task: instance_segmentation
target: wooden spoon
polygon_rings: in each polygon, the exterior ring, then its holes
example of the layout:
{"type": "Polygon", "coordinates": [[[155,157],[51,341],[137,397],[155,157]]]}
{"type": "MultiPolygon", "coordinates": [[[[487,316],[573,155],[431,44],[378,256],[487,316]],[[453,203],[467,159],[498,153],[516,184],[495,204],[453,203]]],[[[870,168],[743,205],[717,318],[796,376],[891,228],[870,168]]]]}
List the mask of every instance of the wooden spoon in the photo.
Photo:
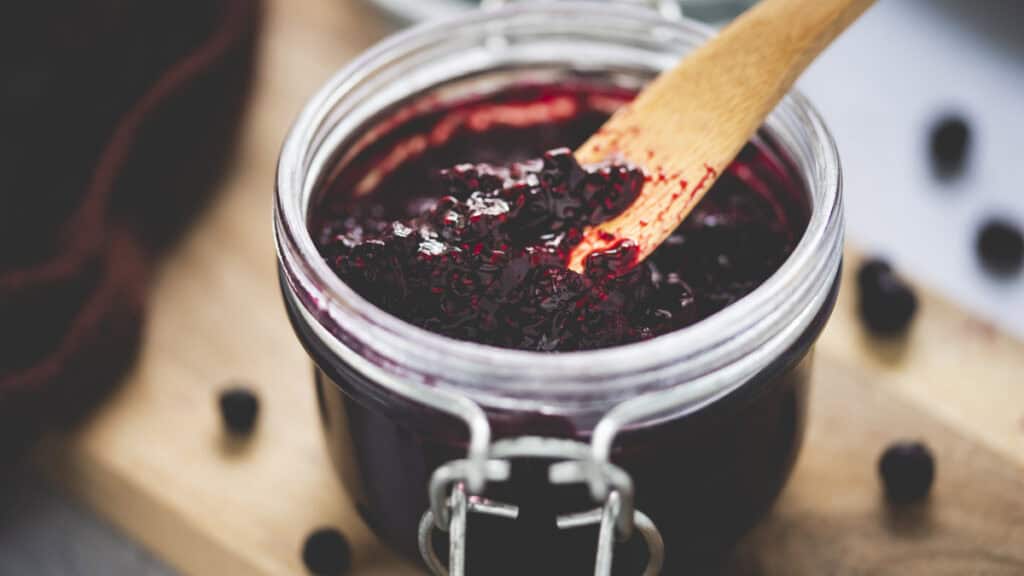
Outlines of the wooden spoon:
{"type": "Polygon", "coordinates": [[[620,215],[588,230],[570,255],[569,268],[582,273],[588,254],[617,246],[624,240],[632,240],[639,249],[638,262],[646,258],[677,228],[749,140],[807,66],[836,37],[872,4],[875,0],[763,0],[726,27],[722,33],[649,84],[631,104],[620,109],[574,154],[580,163],[589,164],[615,157],[646,169],[647,181],[639,197],[620,215]]]}

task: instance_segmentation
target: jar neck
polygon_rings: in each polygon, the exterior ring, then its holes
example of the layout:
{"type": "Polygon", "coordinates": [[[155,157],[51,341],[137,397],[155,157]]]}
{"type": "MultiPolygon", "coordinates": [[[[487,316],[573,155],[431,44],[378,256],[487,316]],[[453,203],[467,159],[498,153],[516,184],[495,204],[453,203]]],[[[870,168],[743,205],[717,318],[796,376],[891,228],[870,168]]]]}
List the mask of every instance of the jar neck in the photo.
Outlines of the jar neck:
{"type": "Polygon", "coordinates": [[[362,132],[379,113],[401,101],[451,80],[495,71],[548,68],[587,69],[599,62],[611,69],[642,71],[650,76],[708,38],[708,29],[689,21],[668,22],[649,12],[610,5],[568,2],[542,5],[525,4],[416,27],[385,41],[339,72],[307,106],[286,140],[279,163],[275,209],[277,248],[289,297],[297,303],[301,318],[332,352],[376,382],[416,401],[435,390],[456,394],[486,407],[524,411],[601,414],[618,403],[645,393],[687,387],[686,402],[694,406],[720,395],[759,373],[803,334],[827,301],[840,265],[843,227],[838,156],[822,120],[799,94],[789,95],[766,121],[766,131],[792,161],[809,194],[810,218],[804,236],[783,266],[759,288],[724,310],[692,326],[646,341],[607,349],[551,354],[503,349],[448,338],[414,327],[373,306],[341,281],[321,259],[306,226],[313,189],[341,146],[362,132]]]}

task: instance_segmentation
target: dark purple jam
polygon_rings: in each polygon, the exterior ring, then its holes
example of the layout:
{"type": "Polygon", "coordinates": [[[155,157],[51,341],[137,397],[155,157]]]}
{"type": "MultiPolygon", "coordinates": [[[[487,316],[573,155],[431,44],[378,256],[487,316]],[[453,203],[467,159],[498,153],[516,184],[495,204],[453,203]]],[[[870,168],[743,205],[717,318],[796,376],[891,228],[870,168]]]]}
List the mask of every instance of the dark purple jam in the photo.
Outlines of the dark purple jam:
{"type": "MultiPolygon", "coordinates": [[[[390,149],[378,153],[384,169],[366,170],[353,195],[353,178],[336,177],[324,188],[310,226],[326,263],[353,289],[384,310],[422,328],[454,338],[503,347],[541,351],[566,351],[592,349],[645,340],[693,324],[735,302],[765,281],[791,253],[804,228],[807,216],[793,197],[772,189],[783,167],[759,146],[749,145],[688,218],[650,258],[636,266],[636,248],[627,240],[608,250],[590,255],[584,275],[567,269],[567,258],[586,228],[616,216],[634,201],[649,178],[641,168],[613,163],[580,167],[567,146],[544,152],[542,137],[531,147],[525,135],[543,133],[548,121],[572,125],[559,145],[577,146],[613,107],[631,96],[618,88],[605,92],[591,86],[524,86],[503,93],[497,98],[479,99],[432,111],[419,132],[394,138],[390,149]],[[502,164],[462,163],[449,168],[447,160],[466,148],[458,142],[466,131],[487,151],[509,130],[517,131],[526,156],[544,153],[539,159],[522,160],[523,153],[501,158],[502,164]],[[435,140],[442,150],[428,149],[424,143],[435,140]]],[[[478,162],[492,155],[469,153],[458,159],[478,162]]]]}

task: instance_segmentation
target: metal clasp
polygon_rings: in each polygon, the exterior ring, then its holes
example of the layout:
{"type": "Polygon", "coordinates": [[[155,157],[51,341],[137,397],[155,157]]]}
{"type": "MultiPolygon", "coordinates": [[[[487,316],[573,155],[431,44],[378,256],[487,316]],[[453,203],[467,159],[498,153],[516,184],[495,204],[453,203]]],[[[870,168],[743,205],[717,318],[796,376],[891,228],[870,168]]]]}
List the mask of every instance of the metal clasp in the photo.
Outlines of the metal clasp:
{"type": "MultiPolygon", "coordinates": [[[[564,530],[600,524],[595,570],[596,576],[610,576],[615,542],[627,541],[635,530],[639,531],[647,543],[649,558],[644,576],[654,576],[660,572],[665,557],[662,538],[652,520],[633,506],[633,485],[628,473],[606,460],[596,460],[589,445],[578,441],[529,436],[497,441],[491,446],[483,475],[489,481],[505,481],[508,477],[511,459],[529,457],[560,460],[549,467],[548,476],[551,484],[587,483],[594,498],[603,506],[585,512],[563,515],[556,519],[558,528],[564,530]]],[[[513,519],[518,517],[518,506],[468,496],[466,482],[474,463],[467,459],[451,461],[438,468],[432,476],[429,489],[431,506],[421,519],[419,527],[419,546],[421,554],[431,571],[437,575],[464,576],[465,569],[466,522],[469,512],[513,519]],[[436,528],[449,534],[449,567],[445,567],[433,549],[433,533],[436,528]]]]}

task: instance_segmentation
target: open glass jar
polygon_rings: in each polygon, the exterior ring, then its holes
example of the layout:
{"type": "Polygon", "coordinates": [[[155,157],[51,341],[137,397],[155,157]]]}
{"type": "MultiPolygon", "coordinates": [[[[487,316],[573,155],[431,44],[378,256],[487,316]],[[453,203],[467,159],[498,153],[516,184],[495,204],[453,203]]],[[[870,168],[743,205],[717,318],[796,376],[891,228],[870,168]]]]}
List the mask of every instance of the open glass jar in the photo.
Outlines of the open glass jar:
{"type": "MultiPolygon", "coordinates": [[[[503,0],[369,0],[389,13],[409,22],[416,22],[427,19],[449,16],[478,7],[486,7],[498,4],[503,0]]],[[[681,10],[687,17],[709,22],[720,21],[734,16],[753,3],[756,0],[604,0],[609,2],[620,1],[631,1],[635,4],[647,3],[652,4],[656,3],[670,11],[668,14],[678,14],[681,10]]]]}
{"type": "Polygon", "coordinates": [[[334,76],[305,108],[286,140],[279,161],[274,219],[282,288],[292,325],[316,364],[316,389],[330,449],[344,485],[377,535],[410,556],[420,554],[435,572],[450,563],[451,573],[526,574],[610,573],[614,539],[614,573],[668,573],[698,572],[712,566],[769,506],[785,482],[801,444],[810,375],[811,348],[833,308],[841,263],[843,223],[839,161],[832,139],[817,114],[801,96],[791,93],[769,117],[758,139],[779,157],[805,197],[807,223],[797,247],[778,271],[750,294],[698,324],[642,342],[592,351],[549,354],[497,348],[443,337],[403,322],[366,301],[330,271],[307,228],[322,180],[360,158],[360,151],[435,107],[525,84],[587,82],[634,90],[709,37],[709,29],[689,21],[667,19],[657,11],[605,2],[519,3],[418,26],[383,41],[334,76]]]}

